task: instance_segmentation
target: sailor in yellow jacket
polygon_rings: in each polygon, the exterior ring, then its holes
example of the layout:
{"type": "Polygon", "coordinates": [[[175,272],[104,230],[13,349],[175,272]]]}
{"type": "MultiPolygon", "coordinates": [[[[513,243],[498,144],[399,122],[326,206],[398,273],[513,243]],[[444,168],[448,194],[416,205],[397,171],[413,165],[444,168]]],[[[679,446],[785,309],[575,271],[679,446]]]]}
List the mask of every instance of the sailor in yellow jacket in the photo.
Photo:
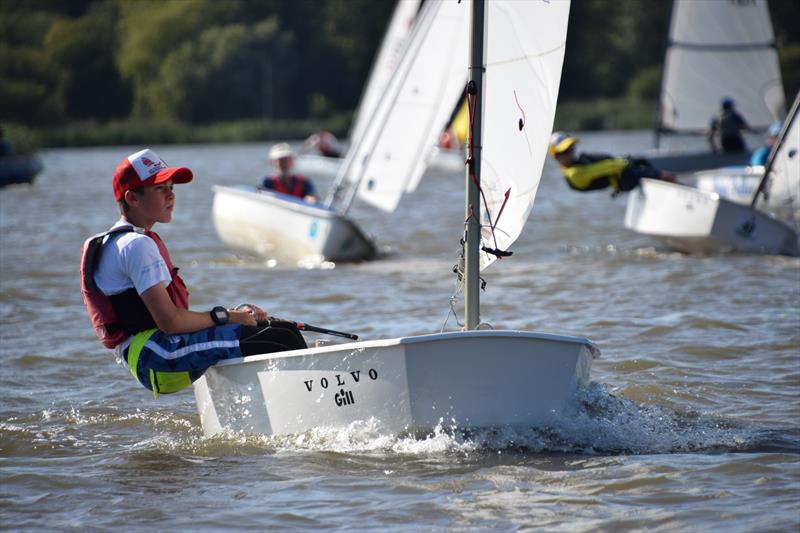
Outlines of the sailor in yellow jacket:
{"type": "Polygon", "coordinates": [[[582,153],[576,156],[575,149],[578,139],[563,132],[554,132],[551,138],[548,150],[550,154],[559,164],[568,184],[572,189],[584,192],[603,189],[611,187],[614,195],[634,189],[644,177],[664,180],[672,182],[676,181],[675,174],[657,169],[646,160],[640,159],[617,158],[607,154],[592,154],[582,153]]]}

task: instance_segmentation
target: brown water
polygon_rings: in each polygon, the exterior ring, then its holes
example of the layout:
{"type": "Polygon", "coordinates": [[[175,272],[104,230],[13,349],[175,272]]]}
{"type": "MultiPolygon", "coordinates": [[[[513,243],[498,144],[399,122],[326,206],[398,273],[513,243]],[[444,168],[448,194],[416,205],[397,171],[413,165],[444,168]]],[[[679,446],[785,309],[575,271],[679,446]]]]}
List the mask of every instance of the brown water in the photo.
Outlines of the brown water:
{"type": "MultiPolygon", "coordinates": [[[[797,531],[800,526],[800,259],[752,255],[684,256],[623,229],[624,198],[571,192],[548,163],[531,219],[512,256],[486,270],[487,291],[482,295],[482,319],[497,327],[582,335],[595,341],[603,353],[592,370],[592,385],[581,393],[581,408],[556,427],[452,437],[442,432],[421,440],[380,435],[366,429],[278,438],[231,436],[203,439],[192,392],[152,399],[94,338],[81,303],[77,273],[78,250],[84,237],[108,227],[117,217],[109,178],[119,160],[139,147],[45,151],[45,170],[33,185],[0,189],[0,525],[10,530],[171,529],[512,530],[636,530],[797,531]]],[[[463,176],[430,174],[388,217],[358,203],[352,216],[391,253],[382,261],[324,269],[295,269],[232,253],[217,240],[210,218],[211,184],[253,183],[262,172],[267,149],[260,145],[152,147],[170,163],[190,166],[197,176],[193,184],[177,186],[178,204],[172,224],[158,227],[190,287],[195,309],[252,301],[274,314],[359,334],[367,339],[435,332],[442,327],[448,312],[463,214],[463,176]]],[[[585,134],[583,146],[623,153],[648,147],[648,133],[585,134]]],[[[446,329],[458,328],[451,316],[446,329]]],[[[316,180],[323,191],[330,181],[316,180]]]]}

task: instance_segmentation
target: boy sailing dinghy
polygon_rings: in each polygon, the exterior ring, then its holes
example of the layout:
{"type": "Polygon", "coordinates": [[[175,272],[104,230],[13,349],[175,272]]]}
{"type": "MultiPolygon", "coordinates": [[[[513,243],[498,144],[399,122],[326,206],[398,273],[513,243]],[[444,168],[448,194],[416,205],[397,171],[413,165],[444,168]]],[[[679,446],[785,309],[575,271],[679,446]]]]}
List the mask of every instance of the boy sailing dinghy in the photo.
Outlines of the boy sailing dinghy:
{"type": "Polygon", "coordinates": [[[463,259],[459,271],[465,284],[466,331],[352,343],[253,356],[218,363],[193,384],[205,436],[229,430],[268,435],[299,433],[320,427],[343,428],[359,422],[373,421],[382,433],[429,431],[438,426],[469,428],[545,424],[568,407],[578,386],[588,381],[592,358],[598,351],[587,339],[530,332],[479,330],[479,272],[514,241],[530,212],[542,170],[553,120],[564,52],[569,2],[497,0],[476,2],[443,0],[445,7],[472,11],[471,76],[472,124],[470,165],[467,174],[467,199],[463,259]]]}
{"type": "MultiPolygon", "coordinates": [[[[259,190],[252,186],[215,186],[212,212],[215,228],[220,239],[232,248],[262,256],[302,264],[318,264],[324,261],[357,261],[374,259],[378,255],[376,245],[345,213],[326,205],[312,204],[283,194],[259,190]]],[[[351,134],[351,139],[359,139],[392,76],[406,45],[420,0],[399,0],[369,77],[351,134]]],[[[300,173],[309,171],[299,158],[297,168],[300,173]]],[[[334,160],[335,169],[339,167],[339,162],[334,160]]],[[[329,169],[331,163],[325,162],[329,169]]]]}
{"type": "Polygon", "coordinates": [[[658,238],[679,251],[693,253],[738,252],[793,255],[800,253],[798,239],[798,223],[800,219],[800,120],[798,116],[800,97],[799,93],[771,152],[761,180],[748,205],[743,205],[716,193],[666,182],[644,179],[638,188],[630,193],[625,216],[625,226],[633,231],[658,238]]]}
{"type": "Polygon", "coordinates": [[[739,153],[713,153],[707,150],[675,152],[659,152],[661,132],[696,134],[704,134],[709,128],[711,116],[717,112],[723,98],[732,98],[737,109],[753,129],[764,130],[773,122],[780,119],[786,110],[776,45],[766,0],[722,1],[675,0],[673,8],[663,70],[655,137],[656,152],[643,155],[657,167],[676,172],[686,172],[747,164],[750,154],[746,151],[739,153]]]}

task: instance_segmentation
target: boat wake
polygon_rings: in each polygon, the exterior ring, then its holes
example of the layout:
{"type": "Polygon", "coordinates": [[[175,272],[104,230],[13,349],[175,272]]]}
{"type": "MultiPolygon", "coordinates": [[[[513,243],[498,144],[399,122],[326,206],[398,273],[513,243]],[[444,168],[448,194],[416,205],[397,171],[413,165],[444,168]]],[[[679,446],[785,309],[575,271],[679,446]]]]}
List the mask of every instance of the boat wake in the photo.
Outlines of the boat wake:
{"type": "Polygon", "coordinates": [[[422,457],[426,456],[525,455],[534,454],[599,456],[689,453],[765,453],[800,454],[800,427],[769,428],[749,422],[693,412],[682,412],[656,405],[643,405],[608,392],[601,384],[595,383],[579,391],[572,411],[556,418],[547,426],[466,430],[444,419],[431,432],[395,434],[385,431],[380,421],[373,419],[355,422],[346,428],[317,428],[301,434],[273,436],[228,432],[205,438],[191,415],[170,414],[162,410],[143,410],[130,414],[92,404],[79,407],[53,408],[41,413],[12,418],[0,423],[0,430],[12,441],[9,450],[44,446],[49,449],[71,448],[81,442],[97,450],[112,450],[114,442],[137,453],[190,455],[199,459],[212,457],[315,452],[422,457]],[[152,437],[141,441],[142,430],[152,437]]]}
{"type": "Polygon", "coordinates": [[[345,428],[318,428],[302,434],[283,436],[265,436],[225,433],[203,440],[219,454],[227,446],[243,446],[277,451],[317,451],[341,453],[375,453],[409,455],[449,454],[470,455],[487,453],[584,455],[589,456],[667,454],[678,453],[800,453],[800,428],[771,429],[727,418],[693,412],[681,412],[656,405],[642,405],[610,393],[600,384],[594,383],[579,392],[571,412],[553,418],[552,423],[545,426],[527,428],[511,427],[465,430],[452,421],[442,420],[431,432],[392,434],[384,431],[379,420],[358,421],[345,428]]]}

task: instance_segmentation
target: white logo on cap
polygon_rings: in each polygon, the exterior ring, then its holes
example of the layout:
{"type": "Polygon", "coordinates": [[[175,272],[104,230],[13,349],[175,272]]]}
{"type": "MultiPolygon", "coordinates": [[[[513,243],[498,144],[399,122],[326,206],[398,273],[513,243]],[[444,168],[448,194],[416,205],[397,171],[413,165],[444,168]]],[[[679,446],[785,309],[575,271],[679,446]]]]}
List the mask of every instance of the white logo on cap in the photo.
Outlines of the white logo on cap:
{"type": "Polygon", "coordinates": [[[145,181],[161,170],[168,167],[161,158],[150,149],[145,149],[129,156],[128,159],[141,181],[145,181]]]}

